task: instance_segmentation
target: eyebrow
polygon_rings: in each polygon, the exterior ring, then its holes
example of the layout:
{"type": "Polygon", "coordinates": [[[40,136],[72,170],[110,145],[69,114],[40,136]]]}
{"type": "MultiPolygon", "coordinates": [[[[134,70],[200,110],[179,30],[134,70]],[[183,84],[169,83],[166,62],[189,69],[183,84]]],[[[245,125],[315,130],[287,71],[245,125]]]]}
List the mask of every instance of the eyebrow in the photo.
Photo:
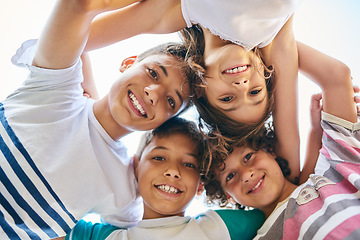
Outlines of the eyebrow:
{"type": "Polygon", "coordinates": [[[161,69],[167,78],[168,74],[166,67],[159,62],[156,62],[156,63],[161,69]]]}
{"type": "MultiPolygon", "coordinates": [[[[155,149],[158,150],[156,149],[165,150],[169,151],[169,149],[163,146],[156,146],[152,149],[155,150],[155,149]]],[[[195,158],[196,160],[198,156],[196,154],[190,153],[184,153],[195,158]]]]}

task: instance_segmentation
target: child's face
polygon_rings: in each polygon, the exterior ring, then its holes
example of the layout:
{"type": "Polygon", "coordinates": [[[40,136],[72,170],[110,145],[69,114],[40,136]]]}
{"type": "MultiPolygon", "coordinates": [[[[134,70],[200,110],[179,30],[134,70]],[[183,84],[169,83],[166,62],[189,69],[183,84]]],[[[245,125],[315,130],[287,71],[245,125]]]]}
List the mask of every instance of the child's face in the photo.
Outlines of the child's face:
{"type": "Polygon", "coordinates": [[[141,61],[134,64],[125,71],[120,78],[112,87],[109,96],[109,102],[111,114],[114,120],[120,125],[132,131],[137,130],[149,130],[157,127],[183,109],[189,103],[189,85],[179,68],[174,66],[177,60],[171,56],[165,55],[154,55],[148,57],[141,61]]]}
{"type": "Polygon", "coordinates": [[[268,102],[268,94],[266,86],[266,82],[263,74],[264,70],[259,57],[252,51],[246,52],[241,46],[222,41],[214,41],[210,44],[205,45],[204,59],[206,67],[206,73],[208,77],[206,78],[207,84],[205,91],[206,96],[210,104],[222,112],[231,119],[244,123],[258,123],[265,115],[268,102]]]}
{"type": "Polygon", "coordinates": [[[145,148],[140,161],[135,159],[135,170],[138,181],[140,195],[142,196],[144,203],[144,214],[143,219],[149,219],[176,215],[183,216],[186,209],[197,192],[200,181],[200,176],[198,168],[196,145],[188,136],[181,134],[174,134],[170,136],[159,138],[155,137],[145,148]]]}
{"type": "Polygon", "coordinates": [[[255,151],[248,147],[238,147],[229,155],[225,161],[226,165],[224,171],[218,171],[217,176],[225,193],[226,192],[236,201],[241,204],[246,206],[258,208],[266,213],[269,208],[272,212],[273,207],[286,196],[287,184],[281,170],[274,157],[269,153],[263,150],[255,151]]]}

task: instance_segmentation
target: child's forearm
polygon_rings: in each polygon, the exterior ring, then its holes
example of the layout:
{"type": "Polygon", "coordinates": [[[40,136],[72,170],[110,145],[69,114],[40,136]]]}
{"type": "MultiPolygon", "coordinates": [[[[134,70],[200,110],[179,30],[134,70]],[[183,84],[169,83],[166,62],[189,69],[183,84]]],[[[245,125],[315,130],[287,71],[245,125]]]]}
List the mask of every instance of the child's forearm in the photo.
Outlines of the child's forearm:
{"type": "Polygon", "coordinates": [[[355,104],[353,98],[353,88],[352,86],[350,69],[343,63],[312,48],[304,44],[298,42],[299,68],[303,74],[311,79],[321,87],[323,94],[323,111],[352,122],[356,122],[357,118],[355,108],[355,104]]]}
{"type": "Polygon", "coordinates": [[[291,173],[288,179],[294,182],[300,174],[300,141],[298,125],[297,96],[298,57],[297,54],[297,48],[292,29],[292,17],[284,26],[274,40],[270,47],[270,50],[265,50],[267,65],[271,65],[274,67],[275,81],[275,109],[273,115],[274,126],[278,142],[275,151],[276,155],[285,159],[289,162],[291,173]]]}
{"type": "Polygon", "coordinates": [[[84,90],[84,96],[98,100],[99,98],[98,92],[96,86],[95,87],[95,82],[93,77],[92,68],[89,55],[87,54],[89,53],[84,53],[81,55],[82,63],[82,70],[84,79],[81,85],[84,90]]]}
{"type": "Polygon", "coordinates": [[[102,15],[95,19],[92,23],[88,42],[85,48],[86,51],[88,51],[104,47],[139,34],[148,33],[158,34],[175,32],[187,26],[182,16],[180,0],[172,0],[168,1],[160,0],[145,0],[119,10],[102,15]]]}
{"type": "Polygon", "coordinates": [[[301,172],[299,180],[299,184],[305,183],[304,182],[308,179],[310,174],[314,173],[314,171],[317,161],[319,154],[319,150],[321,149],[322,145],[321,139],[322,137],[322,131],[321,127],[319,131],[319,129],[311,129],[308,136],[306,152],[304,164],[301,172]]]}
{"type": "Polygon", "coordinates": [[[33,65],[44,68],[59,69],[68,67],[74,64],[81,54],[84,48],[89,32],[91,22],[96,15],[103,12],[126,6],[136,0],[119,0],[110,2],[105,0],[76,0],[72,1],[64,0],[58,0],[53,11],[41,36],[40,37],[35,56],[33,61],[33,65]]]}

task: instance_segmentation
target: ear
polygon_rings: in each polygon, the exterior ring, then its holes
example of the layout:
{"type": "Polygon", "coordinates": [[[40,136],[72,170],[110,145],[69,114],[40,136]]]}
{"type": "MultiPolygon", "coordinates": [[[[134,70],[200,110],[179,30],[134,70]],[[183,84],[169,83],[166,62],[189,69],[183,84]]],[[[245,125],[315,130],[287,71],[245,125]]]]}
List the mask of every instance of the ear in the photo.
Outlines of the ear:
{"type": "Polygon", "coordinates": [[[199,196],[203,193],[205,189],[204,190],[204,185],[202,181],[199,183],[199,185],[197,190],[197,194],[195,195],[199,196]]]}
{"type": "Polygon", "coordinates": [[[138,171],[139,159],[135,154],[133,157],[133,163],[135,176],[138,181],[138,171]]]}
{"type": "Polygon", "coordinates": [[[236,204],[236,201],[227,193],[225,193],[226,196],[229,203],[234,204],[236,204]]]}
{"type": "Polygon", "coordinates": [[[119,70],[123,73],[125,70],[132,66],[137,59],[137,56],[132,56],[130,57],[129,57],[123,60],[123,61],[121,65],[119,70]]]}

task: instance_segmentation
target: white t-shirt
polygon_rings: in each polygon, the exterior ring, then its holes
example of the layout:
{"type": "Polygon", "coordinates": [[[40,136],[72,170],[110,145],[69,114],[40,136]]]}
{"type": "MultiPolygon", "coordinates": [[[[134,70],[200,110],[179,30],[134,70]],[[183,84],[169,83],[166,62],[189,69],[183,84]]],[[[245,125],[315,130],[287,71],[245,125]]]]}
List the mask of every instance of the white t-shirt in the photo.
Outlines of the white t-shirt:
{"type": "Polygon", "coordinates": [[[117,229],[108,225],[95,225],[82,221],[68,234],[66,239],[72,240],[83,239],[129,240],[127,239],[135,240],[158,240],[162,239],[171,240],[200,239],[198,240],[230,240],[229,232],[222,218],[213,210],[210,210],[196,217],[185,217],[175,216],[162,218],[142,220],[137,226],[127,229],[117,229]]]}
{"type": "Polygon", "coordinates": [[[299,5],[302,0],[215,0],[211,1],[207,0],[181,0],[182,12],[183,16],[189,28],[193,24],[199,24],[208,29],[214,34],[220,36],[222,39],[231,41],[243,47],[248,51],[257,46],[259,48],[267,46],[274,38],[299,5]]]}
{"type": "Polygon", "coordinates": [[[82,96],[83,91],[80,85],[83,79],[81,61],[66,69],[57,70],[37,68],[31,65],[37,40],[31,40],[24,43],[12,60],[15,65],[27,67],[30,71],[28,78],[21,87],[0,104],[0,149],[2,153],[0,157],[0,214],[0,239],[21,239],[38,238],[43,239],[65,235],[86,212],[93,211],[102,214],[103,219],[120,227],[128,227],[134,225],[142,217],[142,202],[138,197],[136,181],[133,170],[132,162],[127,155],[127,150],[122,142],[113,140],[100,125],[93,113],[93,101],[82,96]]]}

